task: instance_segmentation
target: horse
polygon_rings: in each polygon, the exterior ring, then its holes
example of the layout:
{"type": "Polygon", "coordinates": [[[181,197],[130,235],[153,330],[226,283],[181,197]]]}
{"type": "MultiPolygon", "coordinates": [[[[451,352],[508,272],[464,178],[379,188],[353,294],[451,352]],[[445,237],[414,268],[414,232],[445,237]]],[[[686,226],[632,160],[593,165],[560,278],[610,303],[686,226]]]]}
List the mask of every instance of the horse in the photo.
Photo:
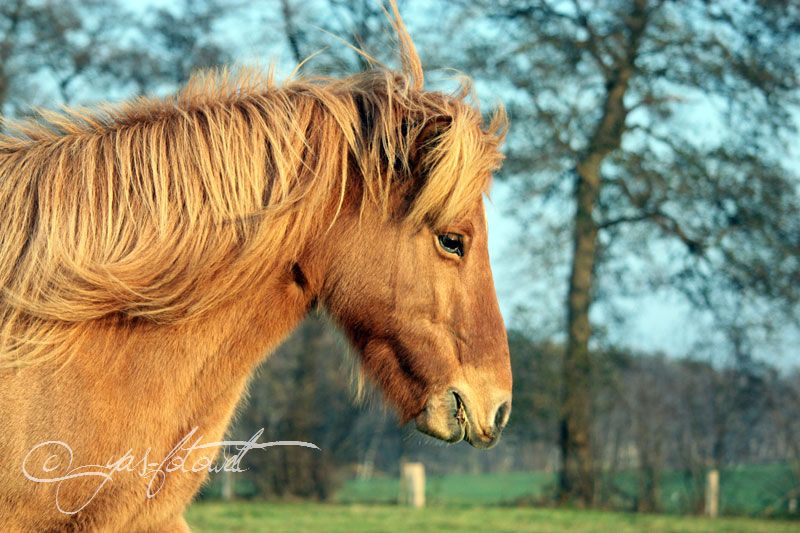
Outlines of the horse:
{"type": "Polygon", "coordinates": [[[402,66],[398,71],[378,65],[343,79],[294,76],[279,84],[271,73],[218,71],[198,74],[175,96],[52,113],[14,123],[0,141],[0,522],[4,531],[189,531],[183,513],[217,459],[219,450],[201,445],[222,439],[254,369],[313,308],[322,308],[345,333],[359,356],[360,364],[404,423],[413,421],[421,432],[450,443],[463,440],[480,449],[495,445],[510,415],[512,381],[508,345],[489,264],[484,198],[502,159],[500,147],[508,125],[501,108],[486,120],[465,89],[454,94],[425,90],[421,62],[395,6],[390,21],[397,33],[402,66]]]}

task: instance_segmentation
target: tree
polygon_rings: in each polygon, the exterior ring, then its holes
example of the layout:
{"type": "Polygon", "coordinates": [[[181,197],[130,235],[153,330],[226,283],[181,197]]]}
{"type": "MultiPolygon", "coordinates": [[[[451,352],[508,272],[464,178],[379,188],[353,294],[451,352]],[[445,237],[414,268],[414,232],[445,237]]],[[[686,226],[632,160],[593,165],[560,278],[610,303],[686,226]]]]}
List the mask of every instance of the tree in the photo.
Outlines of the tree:
{"type": "Polygon", "coordinates": [[[572,231],[566,301],[566,350],[562,372],[560,500],[591,506],[595,492],[595,468],[592,455],[591,356],[592,325],[589,311],[600,296],[635,290],[636,285],[670,287],[681,292],[697,308],[709,309],[723,331],[744,331],[753,336],[763,334],[777,317],[796,324],[800,274],[800,207],[797,172],[788,158],[797,125],[794,117],[800,97],[800,7],[796,3],[747,0],[725,3],[701,1],[617,0],[596,5],[580,0],[501,1],[486,8],[506,46],[476,45],[485,77],[508,81],[512,128],[509,144],[508,173],[516,175],[517,197],[528,204],[525,215],[540,220],[559,220],[572,231]],[[632,257],[646,261],[646,268],[631,269],[632,257]]]}
{"type": "Polygon", "coordinates": [[[0,5],[0,111],[9,114],[27,113],[33,105],[52,105],[53,101],[61,103],[69,103],[96,98],[98,92],[105,92],[121,81],[108,71],[119,47],[120,36],[125,30],[126,11],[117,3],[94,0],[82,2],[71,0],[62,2],[50,1],[13,0],[0,5]]]}
{"type": "Polygon", "coordinates": [[[15,2],[10,2],[0,7],[0,26],[2,33],[0,33],[0,110],[1,112],[8,94],[10,73],[7,65],[15,51],[19,34],[19,28],[22,17],[22,10],[23,4],[22,0],[18,0],[15,2]]]}
{"type": "Polygon", "coordinates": [[[395,47],[386,47],[388,21],[380,3],[369,0],[346,1],[342,0],[315,0],[309,1],[287,0],[272,0],[264,2],[265,24],[264,40],[276,40],[275,28],[281,28],[292,61],[299,63],[317,52],[325,50],[324,54],[314,57],[312,69],[316,72],[331,75],[348,75],[370,67],[368,60],[355,49],[360,50],[380,60],[395,59],[395,47]]]}

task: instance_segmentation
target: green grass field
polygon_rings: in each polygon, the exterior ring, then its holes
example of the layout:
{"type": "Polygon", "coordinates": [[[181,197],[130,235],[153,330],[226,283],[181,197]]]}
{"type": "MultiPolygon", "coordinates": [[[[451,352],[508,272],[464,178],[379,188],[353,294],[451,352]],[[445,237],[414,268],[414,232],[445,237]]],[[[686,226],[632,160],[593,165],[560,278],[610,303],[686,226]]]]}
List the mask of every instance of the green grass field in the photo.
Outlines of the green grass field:
{"type": "MultiPolygon", "coordinates": [[[[441,504],[455,506],[510,504],[522,499],[537,498],[545,494],[554,481],[554,476],[543,473],[514,472],[498,474],[452,474],[445,476],[426,476],[426,500],[434,505],[441,504]]],[[[395,478],[373,478],[368,480],[348,480],[337,493],[335,499],[336,503],[347,503],[392,504],[396,502],[399,491],[399,480],[395,478]]]]}
{"type": "MultiPolygon", "coordinates": [[[[377,477],[367,480],[349,480],[340,488],[331,504],[255,502],[222,503],[210,501],[197,503],[189,509],[188,518],[194,530],[202,532],[231,531],[436,531],[447,529],[466,531],[594,532],[607,531],[615,533],[641,532],[800,532],[800,521],[726,517],[713,520],[695,516],[677,516],[686,510],[688,495],[687,480],[677,473],[665,473],[662,482],[662,507],[667,514],[654,515],[614,512],[540,508],[519,504],[546,500],[553,489],[554,478],[551,474],[518,472],[503,474],[453,474],[445,476],[427,476],[426,496],[429,506],[421,511],[395,506],[400,485],[398,479],[377,477]]],[[[721,509],[724,514],[786,516],[785,496],[797,483],[790,469],[784,465],[764,465],[729,469],[721,473],[721,509]]],[[[622,473],[614,480],[618,490],[633,497],[637,482],[634,473],[622,473]]]]}
{"type": "Polygon", "coordinates": [[[433,506],[419,510],[383,505],[345,505],[302,503],[198,503],[190,508],[187,517],[193,530],[199,532],[336,531],[441,531],[446,530],[508,532],[611,532],[615,533],[662,532],[771,532],[798,532],[800,524],[795,522],[733,518],[708,519],[699,517],[683,517],[664,515],[646,515],[605,512],[507,507],[451,507],[433,506]]]}
{"type": "MultiPolygon", "coordinates": [[[[488,474],[453,474],[445,476],[428,476],[426,494],[428,502],[435,505],[460,506],[483,505],[514,505],[521,502],[528,503],[546,499],[552,493],[555,482],[555,475],[539,472],[515,472],[488,474]]],[[[785,495],[795,487],[797,482],[790,468],[785,465],[757,465],[722,470],[720,503],[722,514],[755,516],[780,515],[785,505],[785,495]]],[[[395,478],[374,478],[367,480],[348,480],[336,494],[335,502],[346,504],[392,504],[396,502],[399,489],[399,480],[395,478]]],[[[692,512],[690,481],[678,472],[664,472],[661,486],[661,507],[665,513],[683,514],[692,512]]],[[[615,479],[618,492],[627,495],[624,501],[631,502],[636,494],[637,480],[634,472],[622,472],[615,479]]],[[[620,506],[624,507],[625,503],[621,501],[620,506]]]]}

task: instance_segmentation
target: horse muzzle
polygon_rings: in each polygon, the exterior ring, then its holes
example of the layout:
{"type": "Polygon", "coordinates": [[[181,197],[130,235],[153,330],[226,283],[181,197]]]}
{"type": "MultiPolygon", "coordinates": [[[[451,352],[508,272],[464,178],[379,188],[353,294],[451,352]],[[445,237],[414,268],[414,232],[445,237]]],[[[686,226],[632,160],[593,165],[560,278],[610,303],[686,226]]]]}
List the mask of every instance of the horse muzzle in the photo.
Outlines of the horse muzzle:
{"type": "Polygon", "coordinates": [[[502,394],[499,401],[490,402],[491,408],[481,409],[480,403],[461,390],[453,388],[442,394],[432,396],[421,413],[415,419],[416,427],[421,432],[448,443],[454,443],[465,440],[474,447],[486,449],[493,447],[499,440],[501,434],[508,421],[511,405],[510,394],[502,394]]]}

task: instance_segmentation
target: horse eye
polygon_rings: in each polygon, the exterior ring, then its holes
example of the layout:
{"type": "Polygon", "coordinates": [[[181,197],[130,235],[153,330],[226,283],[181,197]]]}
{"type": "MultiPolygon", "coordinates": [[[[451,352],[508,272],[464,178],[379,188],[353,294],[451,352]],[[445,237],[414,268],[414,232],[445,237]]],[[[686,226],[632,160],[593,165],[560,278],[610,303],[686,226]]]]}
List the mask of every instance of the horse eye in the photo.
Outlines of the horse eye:
{"type": "Polygon", "coordinates": [[[454,254],[460,257],[464,257],[464,251],[463,238],[461,235],[453,233],[448,233],[444,234],[438,235],[438,241],[443,250],[449,253],[454,254]]]}

